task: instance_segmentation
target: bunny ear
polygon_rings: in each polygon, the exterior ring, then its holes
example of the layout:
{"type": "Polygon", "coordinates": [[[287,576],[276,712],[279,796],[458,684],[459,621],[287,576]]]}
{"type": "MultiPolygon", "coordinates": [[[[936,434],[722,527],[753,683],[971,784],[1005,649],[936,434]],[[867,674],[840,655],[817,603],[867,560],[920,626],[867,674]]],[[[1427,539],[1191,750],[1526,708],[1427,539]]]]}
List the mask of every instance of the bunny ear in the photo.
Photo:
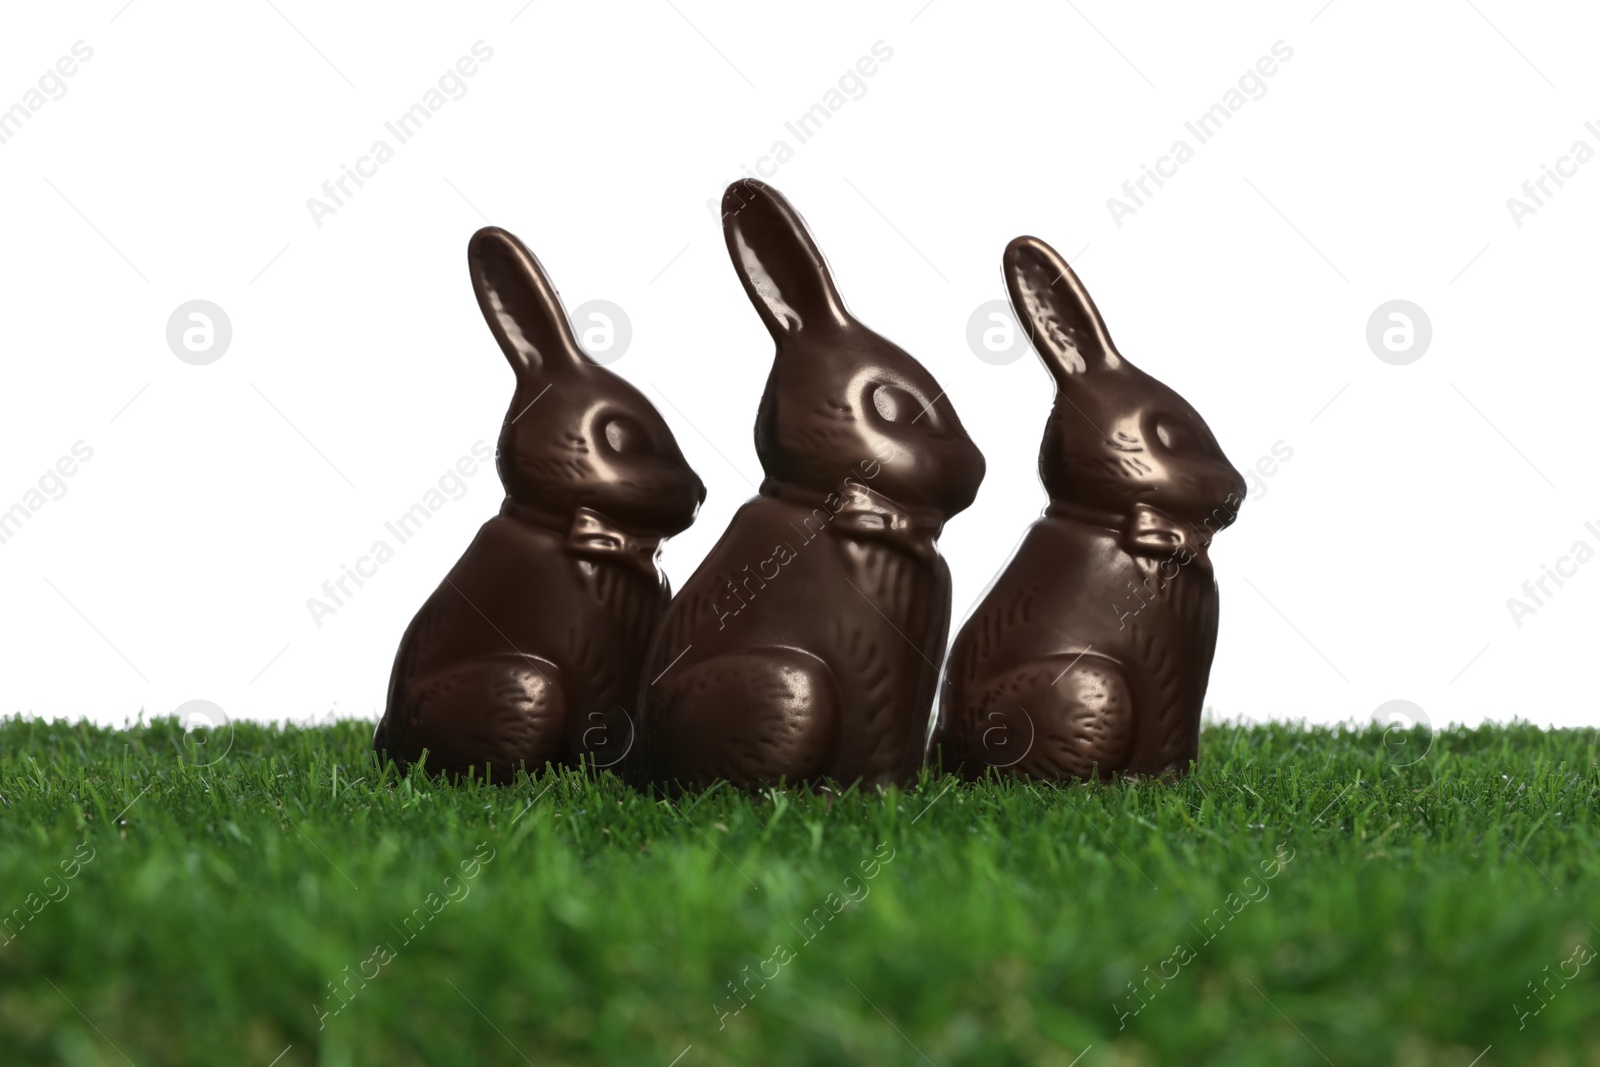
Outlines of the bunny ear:
{"type": "Polygon", "coordinates": [[[481,228],[469,241],[468,260],[474,288],[483,316],[517,374],[541,371],[559,363],[581,362],[583,358],[559,295],[536,258],[518,238],[499,227],[481,228]]]}
{"type": "Polygon", "coordinates": [[[841,325],[850,320],[822,256],[800,216],[781,194],[758,180],[748,179],[730,184],[722,200],[723,227],[728,250],[748,296],[775,340],[781,343],[804,328],[828,324],[841,325]]]}
{"type": "Polygon", "coordinates": [[[1087,290],[1062,256],[1042,240],[1027,235],[1013,239],[1004,251],[1003,271],[1012,306],[1022,324],[1029,330],[1034,347],[1057,379],[1102,369],[1115,369],[1123,363],[1087,290]]]}

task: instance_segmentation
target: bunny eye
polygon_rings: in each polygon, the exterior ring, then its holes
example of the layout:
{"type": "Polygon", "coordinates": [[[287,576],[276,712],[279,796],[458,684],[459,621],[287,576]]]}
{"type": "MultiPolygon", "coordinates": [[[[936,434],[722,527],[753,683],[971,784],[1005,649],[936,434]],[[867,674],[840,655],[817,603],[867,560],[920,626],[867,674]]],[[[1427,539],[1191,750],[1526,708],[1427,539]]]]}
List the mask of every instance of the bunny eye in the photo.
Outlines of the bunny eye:
{"type": "Polygon", "coordinates": [[[1197,436],[1187,422],[1167,417],[1158,417],[1156,421],[1156,435],[1162,444],[1168,451],[1179,452],[1192,450],[1198,442],[1197,436]]]}
{"type": "Polygon", "coordinates": [[[910,421],[914,420],[923,407],[911,394],[904,390],[888,384],[878,384],[873,391],[872,397],[874,406],[881,418],[890,423],[910,421]]]}
{"type": "Polygon", "coordinates": [[[604,436],[607,444],[612,451],[619,454],[641,454],[653,452],[651,440],[642,426],[633,420],[625,417],[616,417],[607,421],[604,428],[604,436]]]}

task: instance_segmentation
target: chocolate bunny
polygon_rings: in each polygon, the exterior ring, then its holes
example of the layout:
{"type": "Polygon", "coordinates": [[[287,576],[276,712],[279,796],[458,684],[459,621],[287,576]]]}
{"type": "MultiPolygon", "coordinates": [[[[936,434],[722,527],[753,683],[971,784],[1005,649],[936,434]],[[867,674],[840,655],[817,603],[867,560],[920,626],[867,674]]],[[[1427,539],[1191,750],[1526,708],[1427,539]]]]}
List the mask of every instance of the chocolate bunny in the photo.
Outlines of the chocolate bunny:
{"type": "Polygon", "coordinates": [[[523,765],[531,774],[549,764],[618,764],[633,742],[632,705],[648,640],[671,596],[655,560],[661,539],[689,527],[706,493],[663,420],[640,391],[583,355],[557,293],[536,259],[515,236],[490,226],[473,235],[467,252],[479,307],[516,374],[515,392],[498,440],[496,463],[507,497],[406,629],[391,675],[387,709],[374,734],[374,749],[405,767],[427,755],[427,769],[463,774],[473,767],[505,782],[523,765]]]}
{"type": "Polygon", "coordinates": [[[984,472],[984,459],[967,436],[942,389],[916,360],[849,314],[802,219],[777,191],[753,179],[730,185],[722,202],[725,241],[744,288],[777,345],[775,359],[758,411],[754,442],[767,478],[674,600],[653,641],[641,693],[637,776],[660,784],[703,785],[722,778],[746,789],[779,782],[901,783],[913,778],[920,766],[950,614],[950,574],[934,543],[945,521],[972,503],[984,472]]]}
{"type": "Polygon", "coordinates": [[[1216,641],[1219,599],[1207,550],[1213,536],[1235,518],[1246,488],[1201,417],[1176,392],[1134,367],[1118,352],[1088,292],[1060,254],[1037,238],[1018,237],[1004,251],[1004,275],[1013,307],[1056,384],[1056,401],[1043,438],[1039,466],[1050,504],[958,635],[951,649],[934,747],[945,768],[975,778],[991,766],[1036,779],[1182,774],[1197,756],[1200,713],[1216,641]]]}

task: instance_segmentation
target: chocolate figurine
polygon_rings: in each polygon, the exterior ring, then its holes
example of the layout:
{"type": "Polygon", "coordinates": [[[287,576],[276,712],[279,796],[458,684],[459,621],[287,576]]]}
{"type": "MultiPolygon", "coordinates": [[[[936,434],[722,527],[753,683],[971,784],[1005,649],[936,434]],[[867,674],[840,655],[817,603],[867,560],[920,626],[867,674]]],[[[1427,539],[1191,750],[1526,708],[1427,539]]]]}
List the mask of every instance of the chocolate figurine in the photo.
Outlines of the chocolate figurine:
{"type": "Polygon", "coordinates": [[[1235,518],[1246,488],[1202,419],[1183,398],[1121,357],[1087,291],[1063,258],[1036,237],[1018,237],[1005,249],[1004,272],[1011,302],[1057,386],[1056,401],[1045,431],[1039,464],[1050,503],[953,643],[933,751],[946,769],[977,778],[990,766],[1026,777],[1046,779],[1182,774],[1197,756],[1200,715],[1218,629],[1218,595],[1207,550],[1213,536],[1235,518]]]}
{"type": "Polygon", "coordinates": [[[696,786],[724,779],[746,789],[779,782],[903,783],[919,769],[950,616],[950,577],[934,543],[945,521],[971,504],[984,474],[984,460],[964,431],[945,393],[916,359],[851,316],[800,216],[778,192],[751,179],[730,186],[722,200],[725,241],[743,286],[776,344],[776,356],[755,423],[755,446],[767,478],[673,601],[652,643],[640,704],[637,776],[662,785],[696,786]]]}
{"type": "Polygon", "coordinates": [[[405,766],[427,756],[427,769],[459,774],[487,768],[493,780],[508,781],[520,765],[535,773],[547,764],[618,764],[635,741],[631,715],[647,643],[671,596],[655,560],[661,539],[689,527],[706,493],[661,417],[637,389],[583,355],[554,286],[529,250],[508,232],[490,226],[472,236],[467,258],[479,306],[515,373],[515,391],[498,441],[497,468],[507,494],[499,514],[491,518],[406,629],[393,667],[386,711],[375,732],[374,748],[405,766]]]}

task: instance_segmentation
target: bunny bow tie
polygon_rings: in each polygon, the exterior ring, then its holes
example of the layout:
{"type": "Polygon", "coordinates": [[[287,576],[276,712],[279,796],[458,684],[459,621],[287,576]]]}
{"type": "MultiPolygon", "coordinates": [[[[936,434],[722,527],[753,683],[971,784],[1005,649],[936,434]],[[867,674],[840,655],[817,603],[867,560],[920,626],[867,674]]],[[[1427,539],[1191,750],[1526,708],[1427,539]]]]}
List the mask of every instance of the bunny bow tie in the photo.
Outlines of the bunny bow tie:
{"type": "Polygon", "coordinates": [[[566,538],[566,547],[575,554],[606,559],[636,567],[653,577],[657,577],[656,556],[660,543],[660,538],[635,535],[621,529],[601,514],[588,508],[580,507],[576,511],[566,538]]]}
{"type": "Polygon", "coordinates": [[[892,544],[929,563],[938,556],[934,541],[942,528],[942,523],[936,518],[881,505],[874,502],[862,507],[848,507],[839,513],[835,521],[845,536],[858,540],[878,540],[892,544]]]}
{"type": "Polygon", "coordinates": [[[762,494],[777,497],[832,514],[831,524],[844,536],[852,540],[884,542],[929,564],[939,557],[934,542],[942,529],[943,521],[935,512],[901,507],[853,479],[846,479],[838,491],[816,501],[779,486],[769,480],[761,487],[762,494]]]}
{"type": "Polygon", "coordinates": [[[1108,527],[1119,532],[1121,547],[1131,555],[1148,559],[1178,559],[1180,563],[1196,562],[1209,567],[1208,548],[1213,536],[1188,523],[1182,523],[1163,512],[1146,504],[1135,505],[1126,515],[1098,511],[1070,504],[1053,503],[1045,510],[1048,516],[1068,519],[1092,525],[1108,527]]]}

